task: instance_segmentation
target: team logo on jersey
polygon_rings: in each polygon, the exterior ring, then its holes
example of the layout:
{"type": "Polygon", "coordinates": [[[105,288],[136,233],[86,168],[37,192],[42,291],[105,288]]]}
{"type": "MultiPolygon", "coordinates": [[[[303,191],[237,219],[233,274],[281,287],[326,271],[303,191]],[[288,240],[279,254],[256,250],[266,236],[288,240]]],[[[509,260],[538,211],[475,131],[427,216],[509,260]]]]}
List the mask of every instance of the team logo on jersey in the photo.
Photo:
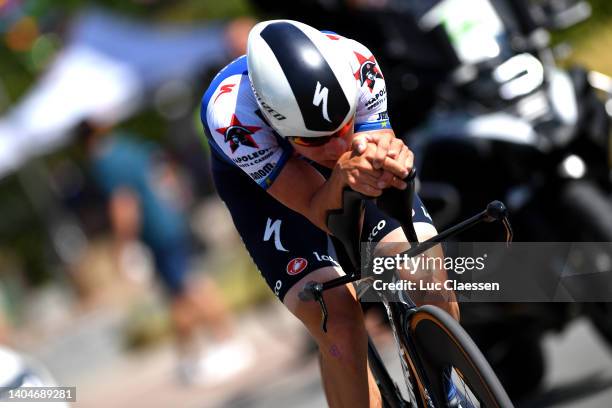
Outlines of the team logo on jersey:
{"type": "Polygon", "coordinates": [[[286,271],[289,275],[296,275],[303,271],[307,266],[308,265],[308,261],[306,259],[302,258],[294,258],[287,264],[286,271]]]}
{"type": "Polygon", "coordinates": [[[236,86],[236,84],[227,84],[222,86],[221,85],[220,91],[216,97],[213,102],[213,104],[216,103],[217,99],[222,95],[226,93],[230,93],[233,89],[234,86],[236,86]]]}
{"type": "Polygon", "coordinates": [[[354,52],[358,60],[360,67],[354,74],[355,78],[360,81],[360,85],[363,86],[365,82],[371,93],[373,91],[376,79],[378,78],[382,79],[383,78],[382,74],[378,68],[377,63],[373,55],[369,59],[360,54],[356,52],[354,52]]]}
{"type": "Polygon", "coordinates": [[[233,113],[231,122],[228,127],[216,129],[217,132],[223,135],[226,143],[229,143],[232,154],[242,145],[258,149],[259,147],[252,137],[252,135],[262,128],[254,126],[243,125],[239,120],[235,114],[233,113]]]}

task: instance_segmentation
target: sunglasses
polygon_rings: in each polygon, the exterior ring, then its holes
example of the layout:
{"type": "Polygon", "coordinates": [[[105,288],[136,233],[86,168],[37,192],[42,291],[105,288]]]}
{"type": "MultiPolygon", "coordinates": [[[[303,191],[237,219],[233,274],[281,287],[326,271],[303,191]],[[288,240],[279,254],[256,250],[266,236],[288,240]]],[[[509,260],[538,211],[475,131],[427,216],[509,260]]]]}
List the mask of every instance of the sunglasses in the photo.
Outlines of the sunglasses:
{"type": "Polygon", "coordinates": [[[351,120],[339,130],[331,135],[325,136],[316,137],[312,137],[290,136],[286,138],[297,145],[305,147],[317,147],[322,146],[328,143],[331,139],[345,135],[353,126],[353,121],[351,120]]]}
{"type": "Polygon", "coordinates": [[[334,135],[328,135],[330,136],[314,137],[307,137],[293,136],[286,138],[297,145],[307,147],[316,147],[321,146],[328,143],[332,138],[337,137],[334,135]]]}

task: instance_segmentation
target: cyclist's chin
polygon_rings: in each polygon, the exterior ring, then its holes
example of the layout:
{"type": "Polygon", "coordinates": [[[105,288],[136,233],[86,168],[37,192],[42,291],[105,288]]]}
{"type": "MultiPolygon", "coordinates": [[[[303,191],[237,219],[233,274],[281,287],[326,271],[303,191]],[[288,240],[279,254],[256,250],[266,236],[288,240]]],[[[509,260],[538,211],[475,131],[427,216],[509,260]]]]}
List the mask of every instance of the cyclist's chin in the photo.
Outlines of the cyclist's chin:
{"type": "Polygon", "coordinates": [[[294,149],[297,153],[306,158],[313,161],[326,167],[333,168],[340,155],[336,157],[336,154],[328,152],[322,147],[304,147],[293,144],[294,149]]]}
{"type": "Polygon", "coordinates": [[[318,155],[313,155],[312,160],[321,165],[325,167],[332,168],[333,168],[338,160],[339,156],[335,157],[337,155],[333,154],[329,154],[328,152],[324,152],[324,153],[317,156],[318,155]]]}
{"type": "Polygon", "coordinates": [[[317,163],[325,167],[329,168],[333,168],[335,165],[337,161],[338,160],[316,160],[317,163]]]}

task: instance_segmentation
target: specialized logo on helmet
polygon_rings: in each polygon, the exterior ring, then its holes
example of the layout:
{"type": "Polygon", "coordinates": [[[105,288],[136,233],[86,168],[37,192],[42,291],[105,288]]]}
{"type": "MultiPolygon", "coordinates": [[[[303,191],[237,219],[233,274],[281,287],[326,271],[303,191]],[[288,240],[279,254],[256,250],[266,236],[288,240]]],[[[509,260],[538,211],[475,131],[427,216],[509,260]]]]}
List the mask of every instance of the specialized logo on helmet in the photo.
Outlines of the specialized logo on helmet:
{"type": "Polygon", "coordinates": [[[308,261],[306,259],[302,258],[294,258],[287,264],[286,271],[289,275],[296,275],[303,271],[307,266],[308,265],[308,261]]]}
{"type": "Polygon", "coordinates": [[[382,74],[378,68],[377,63],[373,55],[369,59],[360,54],[356,52],[354,52],[358,60],[360,67],[354,74],[355,78],[360,81],[360,85],[362,86],[366,83],[371,93],[373,91],[377,77],[378,78],[383,78],[382,74]]]}
{"type": "Polygon", "coordinates": [[[260,127],[243,125],[239,120],[235,114],[233,114],[230,126],[223,128],[216,129],[217,132],[223,135],[226,143],[228,143],[233,154],[241,145],[255,148],[259,148],[252,136],[254,133],[261,129],[260,127]]]}
{"type": "Polygon", "coordinates": [[[315,106],[320,106],[323,102],[322,112],[323,118],[327,121],[331,123],[328,113],[327,102],[328,104],[328,96],[329,92],[328,88],[321,85],[319,81],[317,81],[316,87],[312,103],[315,106]]]}

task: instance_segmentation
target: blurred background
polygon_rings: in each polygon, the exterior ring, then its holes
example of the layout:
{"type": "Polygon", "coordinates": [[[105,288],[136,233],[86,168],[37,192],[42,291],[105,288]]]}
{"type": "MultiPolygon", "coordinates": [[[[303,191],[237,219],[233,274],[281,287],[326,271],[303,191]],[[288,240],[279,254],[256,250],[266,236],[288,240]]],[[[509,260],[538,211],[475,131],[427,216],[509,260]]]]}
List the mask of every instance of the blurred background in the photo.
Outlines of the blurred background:
{"type": "MultiPolygon", "coordinates": [[[[421,193],[439,229],[479,210],[484,203],[500,197],[510,206],[516,241],[612,241],[612,203],[610,124],[612,111],[612,3],[606,0],[573,1],[431,0],[225,0],[115,0],[0,0],[0,363],[0,386],[35,381],[77,387],[77,406],[84,406],[311,407],[325,406],[314,349],[300,324],[277,302],[245,252],[222,203],[215,197],[208,166],[208,150],[199,118],[199,100],[216,71],[244,52],[248,30],[258,19],[291,18],[356,39],[370,48],[378,59],[387,83],[390,117],[396,134],[408,141],[418,160],[421,193]]],[[[461,317],[519,406],[611,407],[612,403],[612,303],[466,305],[461,317]]],[[[388,331],[375,315],[370,322],[391,365],[395,361],[388,331]]],[[[499,231],[480,230],[464,240],[499,240],[499,231]]],[[[611,259],[589,266],[592,272],[610,271],[611,259]]],[[[542,267],[543,274],[558,275],[553,261],[542,267]]]]}

